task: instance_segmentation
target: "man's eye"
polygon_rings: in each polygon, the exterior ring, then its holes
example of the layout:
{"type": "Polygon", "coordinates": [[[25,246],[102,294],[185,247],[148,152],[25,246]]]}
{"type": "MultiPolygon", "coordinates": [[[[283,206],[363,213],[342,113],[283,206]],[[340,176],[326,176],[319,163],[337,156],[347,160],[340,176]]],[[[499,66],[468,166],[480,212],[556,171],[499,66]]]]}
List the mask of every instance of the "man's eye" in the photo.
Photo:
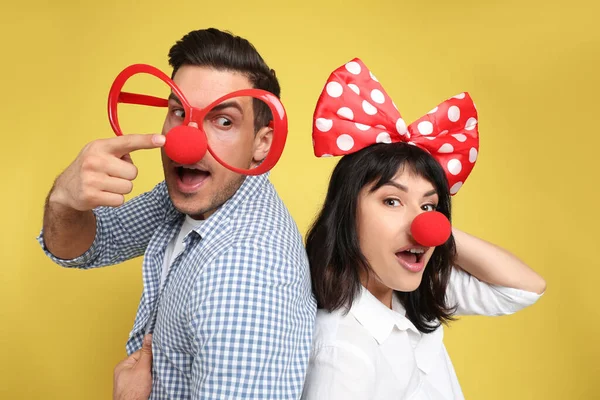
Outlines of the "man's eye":
{"type": "Polygon", "coordinates": [[[219,117],[215,119],[215,123],[220,126],[223,127],[229,127],[232,125],[232,121],[229,119],[225,117],[219,117]]]}
{"type": "Polygon", "coordinates": [[[175,109],[174,111],[173,109],[173,113],[176,117],[180,118],[184,118],[185,116],[185,111],[182,109],[175,109]]]}

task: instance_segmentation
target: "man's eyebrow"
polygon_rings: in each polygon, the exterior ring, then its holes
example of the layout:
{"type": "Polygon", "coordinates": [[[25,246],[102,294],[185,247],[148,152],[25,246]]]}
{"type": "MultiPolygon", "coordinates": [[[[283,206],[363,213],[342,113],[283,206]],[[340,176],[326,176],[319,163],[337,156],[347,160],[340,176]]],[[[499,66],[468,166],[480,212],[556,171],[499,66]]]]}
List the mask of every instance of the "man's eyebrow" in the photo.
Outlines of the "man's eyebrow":
{"type": "Polygon", "coordinates": [[[168,98],[170,100],[172,100],[179,104],[181,107],[182,105],[182,104],[179,98],[172,92],[171,92],[168,98]]]}
{"type": "Polygon", "coordinates": [[[242,106],[237,102],[232,100],[230,101],[226,101],[215,106],[210,110],[211,113],[214,112],[222,110],[228,108],[232,107],[237,109],[241,114],[245,114],[244,113],[242,106]]]}
{"type": "MultiPolygon", "coordinates": [[[[241,114],[245,114],[244,113],[242,106],[237,102],[233,100],[229,101],[227,101],[219,104],[213,107],[210,111],[211,112],[221,111],[222,110],[231,107],[236,108],[241,114]]],[[[172,92],[171,92],[168,98],[169,100],[173,100],[174,101],[182,107],[182,103],[178,97],[172,92]]]]}

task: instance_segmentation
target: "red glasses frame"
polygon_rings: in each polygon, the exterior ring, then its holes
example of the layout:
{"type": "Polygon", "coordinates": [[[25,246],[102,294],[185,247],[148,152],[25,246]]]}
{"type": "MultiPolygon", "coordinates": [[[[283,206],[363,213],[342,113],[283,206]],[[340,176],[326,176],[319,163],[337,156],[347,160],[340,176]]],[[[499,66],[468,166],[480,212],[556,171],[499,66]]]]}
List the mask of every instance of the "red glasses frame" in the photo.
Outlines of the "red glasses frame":
{"type": "MultiPolygon", "coordinates": [[[[274,167],[282,155],[287,137],[288,127],[287,115],[284,107],[280,100],[273,94],[267,91],[259,89],[244,89],[230,93],[219,98],[204,108],[196,108],[191,106],[181,91],[173,81],[159,69],[147,64],[135,64],[127,67],[116,77],[110,89],[108,100],[108,113],[110,125],[117,136],[123,136],[118,120],[117,109],[118,103],[135,104],[156,107],[168,107],[168,100],[148,95],[125,92],[121,92],[125,82],[133,75],[143,73],[152,75],[160,79],[168,85],[181,102],[185,112],[185,117],[182,126],[189,126],[190,122],[195,122],[199,128],[190,127],[206,137],[203,127],[204,118],[213,107],[231,98],[243,96],[250,96],[258,99],[266,103],[274,117],[269,125],[273,130],[273,138],[270,150],[266,158],[254,169],[243,169],[231,166],[223,161],[208,145],[207,149],[214,159],[228,169],[241,174],[250,175],[261,175],[274,167]]],[[[205,155],[199,154],[198,161],[205,155]]]]}

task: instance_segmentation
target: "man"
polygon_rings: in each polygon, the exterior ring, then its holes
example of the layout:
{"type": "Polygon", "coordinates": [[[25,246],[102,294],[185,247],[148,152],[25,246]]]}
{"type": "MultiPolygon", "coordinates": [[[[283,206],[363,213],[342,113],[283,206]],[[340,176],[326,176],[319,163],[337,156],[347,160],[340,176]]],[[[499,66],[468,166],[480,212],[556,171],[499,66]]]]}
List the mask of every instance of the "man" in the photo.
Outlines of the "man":
{"type": "MultiPolygon", "coordinates": [[[[116,369],[131,369],[140,356],[151,352],[141,349],[145,332],[151,331],[152,385],[151,399],[209,399],[222,398],[291,399],[300,397],[310,349],[316,306],[311,290],[308,263],[300,234],[292,218],[265,174],[245,177],[222,166],[208,153],[195,165],[178,165],[161,152],[165,179],[153,189],[123,204],[123,195],[130,192],[137,172],[129,157],[131,151],[162,147],[165,141],[161,135],[126,135],[89,143],[69,167],[58,177],[47,199],[43,227],[39,240],[49,257],[62,266],[86,269],[119,263],[144,254],[143,271],[144,288],[134,325],[127,343],[128,361],[116,369]]],[[[280,88],[275,76],[248,40],[214,29],[191,31],[172,47],[169,54],[173,80],[193,107],[202,108],[225,94],[242,89],[259,88],[280,96],[280,88]]],[[[240,110],[253,110],[253,123],[246,123],[223,151],[230,164],[251,167],[259,164],[268,152],[273,133],[269,115],[246,98],[239,98],[236,107],[240,110]]],[[[180,100],[171,95],[163,135],[183,120],[180,100]]],[[[226,125],[228,120],[216,120],[226,125]]]]}

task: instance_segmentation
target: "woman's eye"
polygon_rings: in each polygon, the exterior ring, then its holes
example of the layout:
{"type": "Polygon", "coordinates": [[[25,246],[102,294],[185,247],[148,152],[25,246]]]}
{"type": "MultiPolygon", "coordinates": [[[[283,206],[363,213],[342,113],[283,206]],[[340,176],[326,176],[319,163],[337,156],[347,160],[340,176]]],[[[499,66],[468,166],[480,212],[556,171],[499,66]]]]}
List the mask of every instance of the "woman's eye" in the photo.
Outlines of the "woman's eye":
{"type": "Polygon", "coordinates": [[[437,207],[436,205],[431,204],[427,204],[421,207],[425,211],[435,211],[437,207]]]}
{"type": "Polygon", "coordinates": [[[397,207],[401,205],[400,201],[397,199],[393,199],[389,198],[391,199],[385,199],[383,203],[391,207],[397,207]]]}
{"type": "Polygon", "coordinates": [[[173,113],[176,117],[180,118],[184,118],[185,116],[185,111],[182,109],[175,109],[174,111],[173,109],[173,113]]]}

